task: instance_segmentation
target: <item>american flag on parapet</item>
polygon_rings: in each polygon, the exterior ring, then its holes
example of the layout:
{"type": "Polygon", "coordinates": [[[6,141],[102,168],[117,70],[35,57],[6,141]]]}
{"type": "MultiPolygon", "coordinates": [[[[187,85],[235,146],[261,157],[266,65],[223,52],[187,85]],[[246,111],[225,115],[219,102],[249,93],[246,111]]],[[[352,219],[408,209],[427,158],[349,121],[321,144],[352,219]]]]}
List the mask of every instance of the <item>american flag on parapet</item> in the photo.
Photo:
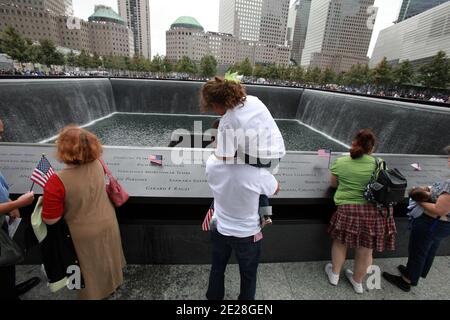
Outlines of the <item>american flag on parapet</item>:
{"type": "Polygon", "coordinates": [[[331,155],[332,151],[329,149],[319,149],[318,152],[318,156],[321,157],[331,157],[331,155]]]}
{"type": "Polygon", "coordinates": [[[203,222],[202,225],[202,230],[206,232],[206,231],[210,231],[210,227],[211,221],[213,217],[214,213],[214,202],[213,202],[207,212],[203,222]]]}
{"type": "Polygon", "coordinates": [[[154,164],[162,166],[163,162],[162,164],[162,155],[150,155],[149,158],[151,164],[154,164]]]}
{"type": "Polygon", "coordinates": [[[44,188],[50,177],[55,174],[55,173],[52,167],[47,158],[43,155],[37,166],[34,170],[30,178],[33,182],[44,188]]]}

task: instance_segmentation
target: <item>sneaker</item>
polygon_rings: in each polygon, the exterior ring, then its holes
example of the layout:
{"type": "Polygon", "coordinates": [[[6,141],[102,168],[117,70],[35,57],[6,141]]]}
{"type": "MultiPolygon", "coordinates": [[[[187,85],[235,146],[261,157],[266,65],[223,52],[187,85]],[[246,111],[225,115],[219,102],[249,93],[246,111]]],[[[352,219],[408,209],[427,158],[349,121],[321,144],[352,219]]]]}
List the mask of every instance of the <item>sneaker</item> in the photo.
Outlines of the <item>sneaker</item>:
{"type": "Polygon", "coordinates": [[[357,283],[353,278],[353,271],[349,270],[351,269],[346,269],[345,271],[345,275],[348,280],[353,287],[354,291],[359,294],[363,294],[364,292],[363,286],[362,283],[357,283]]]}
{"type": "Polygon", "coordinates": [[[383,276],[387,281],[405,292],[409,292],[411,289],[411,285],[405,281],[403,280],[402,276],[397,276],[390,274],[386,272],[383,272],[383,276]]]}
{"type": "Polygon", "coordinates": [[[325,271],[328,277],[329,283],[335,286],[337,286],[337,285],[339,281],[339,276],[341,275],[333,273],[332,268],[332,263],[328,263],[325,267],[325,271]]]}

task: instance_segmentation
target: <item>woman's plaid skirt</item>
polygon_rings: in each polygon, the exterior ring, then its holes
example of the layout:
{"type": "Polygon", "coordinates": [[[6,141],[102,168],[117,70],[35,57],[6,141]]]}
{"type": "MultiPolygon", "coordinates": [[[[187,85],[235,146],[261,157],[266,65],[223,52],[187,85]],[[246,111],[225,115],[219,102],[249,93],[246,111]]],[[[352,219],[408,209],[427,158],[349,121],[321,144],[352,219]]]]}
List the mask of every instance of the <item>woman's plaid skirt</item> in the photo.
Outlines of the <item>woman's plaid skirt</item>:
{"type": "Polygon", "coordinates": [[[349,248],[357,248],[362,247],[372,249],[379,252],[387,250],[395,250],[396,227],[393,214],[388,214],[388,210],[384,208],[381,214],[377,207],[373,204],[359,204],[357,205],[342,205],[338,206],[337,211],[333,214],[328,231],[333,239],[340,242],[349,248]]]}

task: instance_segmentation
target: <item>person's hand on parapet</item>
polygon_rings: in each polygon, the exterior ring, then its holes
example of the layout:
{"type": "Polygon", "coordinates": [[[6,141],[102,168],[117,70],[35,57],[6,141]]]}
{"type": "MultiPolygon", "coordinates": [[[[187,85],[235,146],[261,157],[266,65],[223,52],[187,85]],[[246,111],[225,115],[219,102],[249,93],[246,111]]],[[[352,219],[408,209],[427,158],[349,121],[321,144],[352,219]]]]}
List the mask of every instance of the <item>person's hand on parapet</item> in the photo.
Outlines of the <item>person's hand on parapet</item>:
{"type": "Polygon", "coordinates": [[[32,204],[34,200],[34,192],[27,192],[18,198],[17,201],[19,202],[20,206],[20,207],[24,207],[32,204]]]}

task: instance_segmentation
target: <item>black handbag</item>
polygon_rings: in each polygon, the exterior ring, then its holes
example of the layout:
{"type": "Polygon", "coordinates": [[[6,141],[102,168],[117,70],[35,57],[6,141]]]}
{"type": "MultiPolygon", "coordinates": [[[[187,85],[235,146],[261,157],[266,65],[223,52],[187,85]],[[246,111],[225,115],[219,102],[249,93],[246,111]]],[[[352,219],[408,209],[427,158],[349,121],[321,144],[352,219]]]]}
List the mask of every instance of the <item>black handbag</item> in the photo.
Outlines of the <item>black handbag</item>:
{"type": "Polygon", "coordinates": [[[0,218],[0,267],[6,267],[14,265],[21,263],[24,259],[24,255],[22,250],[18,244],[13,240],[9,236],[2,227],[5,220],[3,215],[0,218]]]}
{"type": "Polygon", "coordinates": [[[388,208],[404,200],[407,186],[407,179],[402,175],[398,169],[387,169],[385,161],[375,158],[376,162],[376,166],[370,181],[366,187],[364,193],[364,198],[370,202],[376,204],[380,211],[383,206],[388,208]]]}

